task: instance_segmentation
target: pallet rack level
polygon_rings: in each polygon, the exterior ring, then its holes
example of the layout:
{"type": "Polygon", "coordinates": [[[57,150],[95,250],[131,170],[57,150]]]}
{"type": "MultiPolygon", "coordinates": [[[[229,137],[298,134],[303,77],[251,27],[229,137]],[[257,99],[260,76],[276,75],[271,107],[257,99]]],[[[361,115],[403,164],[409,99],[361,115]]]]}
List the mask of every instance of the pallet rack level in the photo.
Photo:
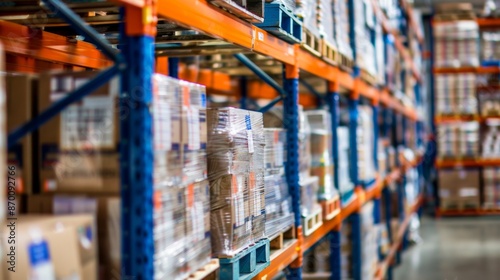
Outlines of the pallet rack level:
{"type": "MultiPolygon", "coordinates": [[[[43,0],[46,4],[88,40],[99,47],[84,42],[70,43],[64,37],[41,31],[40,40],[30,40],[30,28],[14,23],[0,21],[0,38],[10,41],[12,33],[19,34],[10,48],[7,43],[6,51],[10,55],[92,69],[100,69],[115,64],[100,75],[98,80],[93,80],[41,115],[45,118],[37,118],[9,135],[9,146],[14,144],[18,139],[42,125],[45,120],[58,113],[73,101],[79,100],[96,88],[98,84],[114,74],[119,74],[121,78],[120,106],[126,106],[128,95],[135,88],[143,88],[145,94],[134,100],[137,106],[120,124],[122,143],[121,147],[122,245],[122,263],[124,275],[146,280],[154,279],[153,262],[154,243],[153,238],[152,204],[145,201],[153,201],[152,182],[153,176],[151,131],[152,117],[149,107],[152,97],[151,93],[157,17],[161,17],[181,25],[233,44],[245,50],[268,56],[284,64],[284,86],[275,86],[286,109],[284,118],[292,121],[286,123],[288,148],[286,176],[292,198],[297,239],[291,242],[281,252],[274,255],[269,266],[258,274],[260,279],[268,279],[288,266],[287,279],[302,279],[302,254],[322,238],[328,236],[332,243],[339,242],[339,231],[342,220],[359,212],[364,203],[381,196],[386,184],[405,172],[408,165],[402,166],[384,178],[379,178],[370,186],[356,188],[354,199],[340,211],[338,215],[325,223],[316,231],[305,239],[302,235],[300,208],[300,194],[298,175],[298,126],[299,71],[303,70],[328,82],[328,103],[332,114],[333,132],[338,125],[338,103],[341,90],[348,90],[351,107],[351,132],[356,130],[357,107],[360,97],[371,100],[376,112],[379,105],[412,121],[419,120],[415,109],[404,106],[385,89],[380,90],[364,82],[357,76],[342,70],[300,48],[299,44],[290,44],[257,27],[232,16],[202,0],[149,1],[141,0],[112,0],[123,7],[118,21],[122,22],[120,30],[120,43],[125,47],[118,53],[85,22],[58,0],[43,0]]],[[[391,28],[388,21],[376,4],[377,16],[383,24],[384,32],[393,34],[397,49],[403,56],[406,66],[418,81],[421,76],[396,30],[391,28]]],[[[178,58],[168,57],[168,71],[171,76],[178,77],[178,58]]],[[[332,245],[331,249],[332,267],[340,267],[340,248],[332,245]]],[[[356,252],[354,257],[358,265],[353,274],[360,276],[361,252],[356,252]]],[[[413,18],[409,16],[410,28],[417,28],[413,18]]],[[[354,178],[357,182],[357,165],[353,164],[354,178]]],[[[352,137],[350,143],[355,152],[356,138],[352,137]]],[[[334,273],[331,279],[340,279],[340,273],[334,273]]],[[[406,14],[410,13],[411,7],[405,3],[406,14]]],[[[273,84],[271,80],[259,76],[268,84],[273,84]]],[[[336,136],[335,132],[332,140],[335,146],[336,136]]],[[[257,68],[254,73],[265,73],[257,68]]],[[[422,32],[416,29],[417,37],[422,32]]]]}

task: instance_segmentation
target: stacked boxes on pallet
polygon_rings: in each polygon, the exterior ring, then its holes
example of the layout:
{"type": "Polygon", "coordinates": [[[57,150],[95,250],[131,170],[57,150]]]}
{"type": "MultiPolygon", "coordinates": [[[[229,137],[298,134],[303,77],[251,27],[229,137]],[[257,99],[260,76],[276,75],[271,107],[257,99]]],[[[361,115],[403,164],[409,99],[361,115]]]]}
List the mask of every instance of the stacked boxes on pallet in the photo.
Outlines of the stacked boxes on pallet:
{"type": "Polygon", "coordinates": [[[354,185],[351,180],[350,175],[350,168],[349,155],[350,151],[349,144],[349,132],[348,128],[343,126],[337,128],[338,148],[338,167],[337,169],[339,181],[339,188],[340,196],[343,197],[347,194],[353,192],[354,188],[354,185]]]}
{"type": "Polygon", "coordinates": [[[464,73],[462,74],[449,74],[437,75],[435,79],[435,91],[436,115],[476,115],[478,112],[477,108],[476,85],[476,74],[464,73]]]}
{"type": "Polygon", "coordinates": [[[354,26],[350,26],[352,30],[351,35],[351,46],[354,43],[355,62],[357,67],[375,76],[376,72],[375,52],[374,39],[372,34],[375,29],[375,17],[371,1],[367,0],[352,0],[351,3],[350,11],[354,18],[353,19],[354,26]]]}
{"type": "Polygon", "coordinates": [[[286,161],[286,130],[275,128],[265,128],[264,130],[266,143],[265,148],[265,178],[266,228],[266,235],[272,237],[292,226],[294,222],[294,217],[292,211],[291,197],[289,193],[288,186],[284,172],[284,168],[286,161]]]}
{"type": "MultiPolygon", "coordinates": [[[[154,202],[155,276],[158,280],[168,274],[173,279],[181,279],[208,262],[210,257],[209,218],[209,197],[206,166],[206,142],[205,87],[155,74],[154,79],[152,112],[153,118],[154,172],[153,176],[154,202]],[[191,242],[196,246],[188,246],[191,242]]],[[[109,278],[120,271],[120,218],[118,133],[119,114],[127,114],[117,110],[117,84],[112,81],[78,103],[73,104],[41,128],[40,136],[41,184],[47,194],[29,197],[28,210],[32,213],[91,213],[97,215],[100,255],[101,263],[104,269],[105,278],[109,278]]],[[[39,109],[42,110],[93,76],[91,72],[63,73],[43,74],[40,79],[39,109]]],[[[135,103],[129,99],[128,109],[132,110],[135,103]]]]}
{"type": "Polygon", "coordinates": [[[483,134],[482,141],[482,158],[499,159],[500,157],[500,121],[491,119],[486,121],[483,134]]]}
{"type": "Polygon", "coordinates": [[[433,27],[434,43],[434,63],[435,67],[457,67],[472,66],[474,67],[479,65],[479,51],[478,47],[479,29],[477,22],[474,20],[461,20],[457,21],[440,22],[433,27]]]}
{"type": "Polygon", "coordinates": [[[481,31],[481,45],[482,47],[481,52],[482,64],[485,65],[494,64],[498,65],[500,62],[500,32],[497,28],[497,30],[485,30],[481,31]]]}
{"type": "Polygon", "coordinates": [[[341,279],[353,279],[352,270],[352,252],[353,248],[352,243],[352,232],[351,225],[345,221],[342,225],[340,234],[341,234],[341,273],[341,279]]]}
{"type": "Polygon", "coordinates": [[[373,134],[374,130],[373,125],[373,116],[372,118],[373,111],[371,107],[367,106],[359,106],[359,116],[357,130],[357,139],[358,159],[358,178],[361,182],[365,184],[370,182],[375,179],[376,173],[373,154],[374,148],[374,141],[373,134]]]}
{"type": "Polygon", "coordinates": [[[483,183],[484,185],[483,190],[483,194],[484,200],[483,207],[486,209],[500,209],[500,168],[494,167],[485,167],[483,170],[483,183]]]}
{"type": "Polygon", "coordinates": [[[296,3],[296,9],[295,14],[301,19],[303,23],[303,27],[308,31],[314,36],[318,38],[320,37],[319,19],[320,15],[318,14],[320,2],[319,0],[297,0],[296,3]]]}
{"type": "Polygon", "coordinates": [[[264,177],[264,154],[265,138],[263,126],[263,117],[261,113],[254,112],[232,108],[207,109],[208,137],[208,175],[210,183],[211,205],[211,235],[214,254],[218,256],[232,256],[266,236],[265,231],[265,200],[264,177]]]}
{"type": "Polygon", "coordinates": [[[350,32],[350,25],[348,0],[332,0],[333,4],[334,22],[334,26],[335,40],[336,40],[339,52],[348,58],[352,60],[353,56],[351,45],[350,32]]]}
{"type": "Polygon", "coordinates": [[[449,123],[444,123],[437,126],[438,152],[438,158],[474,158],[479,156],[479,122],[451,122],[449,123]]]}
{"type": "Polygon", "coordinates": [[[361,271],[362,275],[362,279],[372,279],[375,274],[378,262],[378,244],[377,239],[379,235],[379,227],[375,224],[374,219],[374,205],[373,201],[369,201],[363,205],[360,212],[361,224],[361,236],[362,258],[362,267],[361,271]]]}
{"type": "Polygon", "coordinates": [[[330,123],[331,117],[330,113],[325,110],[314,110],[305,112],[310,127],[311,137],[311,176],[317,176],[319,180],[319,185],[318,200],[328,200],[334,197],[338,193],[333,183],[334,169],[333,163],[332,146],[331,124],[330,123]]]}
{"type": "Polygon", "coordinates": [[[334,18],[333,1],[335,0],[319,0],[319,26],[320,32],[324,40],[333,47],[337,46],[335,38],[334,22],[334,18]]]}
{"type": "Polygon", "coordinates": [[[439,170],[438,175],[440,206],[441,209],[449,210],[450,209],[454,210],[457,209],[461,210],[468,209],[479,209],[480,203],[480,193],[479,189],[480,179],[480,173],[478,169],[459,169],[439,170]]]}

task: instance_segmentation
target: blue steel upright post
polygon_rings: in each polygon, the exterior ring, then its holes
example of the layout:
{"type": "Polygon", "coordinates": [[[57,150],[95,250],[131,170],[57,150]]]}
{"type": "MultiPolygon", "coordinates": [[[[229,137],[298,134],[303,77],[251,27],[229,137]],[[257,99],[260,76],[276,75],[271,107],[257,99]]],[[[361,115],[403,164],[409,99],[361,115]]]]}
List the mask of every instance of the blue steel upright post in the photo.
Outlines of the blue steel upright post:
{"type": "MultiPolygon", "coordinates": [[[[285,64],[284,83],[284,90],[286,94],[284,100],[284,123],[287,130],[287,162],[285,168],[287,181],[292,199],[292,204],[295,217],[295,225],[297,229],[298,238],[301,238],[302,232],[301,220],[300,201],[299,168],[299,104],[298,100],[299,92],[299,70],[297,66],[293,65],[285,64]]],[[[288,267],[287,279],[292,280],[298,280],[302,279],[302,255],[299,255],[298,259],[288,267]]]]}
{"type": "MultiPolygon", "coordinates": [[[[338,163],[339,159],[338,138],[337,130],[339,123],[339,102],[338,83],[328,82],[328,87],[327,102],[330,109],[331,119],[332,147],[332,153],[334,169],[334,186],[340,194],[340,189],[338,173],[338,163]]],[[[330,260],[331,280],[341,280],[342,277],[341,272],[341,250],[340,246],[341,242],[340,223],[334,230],[329,233],[330,251],[330,260]]]]}
{"type": "Polygon", "coordinates": [[[168,60],[168,75],[171,77],[175,78],[179,78],[179,63],[180,61],[178,57],[169,57],[168,60]]]}
{"type": "MultiPolygon", "coordinates": [[[[121,140],[120,144],[121,194],[121,239],[122,253],[121,257],[122,265],[121,278],[129,278],[145,280],[154,280],[154,274],[153,258],[155,250],[153,234],[153,134],[151,106],[153,98],[152,91],[152,79],[154,64],[154,40],[156,33],[156,15],[145,13],[146,9],[131,7],[122,9],[123,25],[121,29],[120,39],[121,49],[128,67],[123,73],[121,79],[120,107],[121,119],[120,128],[121,140]]],[[[152,7],[149,11],[155,11],[152,7]]]]}

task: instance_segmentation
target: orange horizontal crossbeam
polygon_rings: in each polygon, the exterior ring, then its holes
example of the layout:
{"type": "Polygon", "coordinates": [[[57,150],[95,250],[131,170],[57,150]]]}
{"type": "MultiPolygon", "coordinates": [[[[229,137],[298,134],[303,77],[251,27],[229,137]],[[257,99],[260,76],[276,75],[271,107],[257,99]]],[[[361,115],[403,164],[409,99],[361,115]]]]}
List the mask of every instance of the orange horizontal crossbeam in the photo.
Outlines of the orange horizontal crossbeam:
{"type": "Polygon", "coordinates": [[[449,74],[468,73],[491,74],[500,74],[500,67],[459,67],[457,68],[434,68],[433,71],[436,74],[449,74]]]}
{"type": "Polygon", "coordinates": [[[226,13],[222,9],[210,4],[205,0],[184,0],[182,1],[158,1],[157,6],[159,16],[165,17],[181,25],[200,31],[204,33],[240,46],[246,49],[270,56],[282,62],[295,65],[295,47],[269,34],[265,31],[251,24],[226,13]]]}
{"type": "Polygon", "coordinates": [[[146,1],[144,0],[110,0],[110,1],[120,5],[137,7],[138,8],[142,8],[146,6],[146,1]]]}
{"type": "Polygon", "coordinates": [[[480,27],[500,27],[500,18],[477,18],[476,21],[480,27]]]}
{"type": "Polygon", "coordinates": [[[500,159],[467,159],[447,160],[440,159],[436,160],[435,164],[437,168],[445,168],[466,167],[477,167],[496,166],[500,166],[500,159]]]}
{"type": "Polygon", "coordinates": [[[496,215],[500,215],[500,208],[494,209],[465,209],[461,210],[451,209],[443,209],[437,208],[436,211],[436,215],[439,216],[479,216],[496,215]]]}
{"type": "Polygon", "coordinates": [[[29,57],[39,60],[52,62],[69,65],[73,65],[87,68],[98,69],[110,66],[113,63],[108,59],[97,49],[92,44],[81,41],[69,42],[66,37],[54,34],[37,29],[32,29],[28,27],[14,23],[5,21],[0,21],[0,39],[4,46],[5,52],[12,55],[29,57]]]}

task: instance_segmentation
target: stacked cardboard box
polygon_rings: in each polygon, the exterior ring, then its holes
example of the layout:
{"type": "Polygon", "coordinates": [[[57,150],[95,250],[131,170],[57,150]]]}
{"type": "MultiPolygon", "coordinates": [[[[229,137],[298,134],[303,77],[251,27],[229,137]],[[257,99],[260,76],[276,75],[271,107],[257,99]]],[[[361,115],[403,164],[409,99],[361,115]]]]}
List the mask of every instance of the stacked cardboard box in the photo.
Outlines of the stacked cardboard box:
{"type": "Polygon", "coordinates": [[[332,147],[331,122],[330,124],[331,116],[327,110],[314,110],[305,112],[310,127],[311,137],[311,175],[319,177],[319,186],[318,199],[323,200],[328,200],[334,197],[338,193],[333,183],[334,169],[333,162],[332,147]]]}
{"type": "Polygon", "coordinates": [[[384,37],[386,47],[385,48],[385,57],[386,59],[384,71],[385,75],[385,80],[387,84],[389,89],[395,92],[398,90],[401,90],[400,83],[398,83],[398,79],[401,79],[399,74],[401,69],[400,62],[401,58],[399,52],[397,52],[394,41],[394,37],[390,34],[386,34],[384,37]]]}
{"type": "Polygon", "coordinates": [[[2,279],[87,279],[91,280],[98,279],[97,270],[97,244],[95,222],[90,215],[74,215],[72,216],[20,216],[13,229],[8,227],[3,230],[4,236],[11,236],[15,231],[15,247],[6,237],[2,242],[4,248],[12,248],[5,252],[7,256],[2,262],[2,279]],[[9,254],[14,256],[14,261],[10,260],[9,254]]]}
{"type": "Polygon", "coordinates": [[[351,0],[352,6],[350,6],[351,12],[354,18],[353,19],[354,26],[350,26],[353,30],[351,39],[351,43],[355,41],[355,55],[356,53],[355,61],[355,65],[373,75],[376,75],[375,44],[372,37],[372,33],[375,29],[376,23],[372,2],[367,0],[351,0]]]}
{"type": "Polygon", "coordinates": [[[480,193],[479,189],[480,181],[480,173],[478,169],[452,169],[448,170],[439,170],[438,175],[440,206],[443,209],[464,209],[469,208],[478,209],[480,204],[480,193]]]}
{"type": "Polygon", "coordinates": [[[310,32],[319,39],[320,35],[320,28],[319,24],[320,16],[318,11],[321,11],[320,6],[320,0],[301,0],[296,2],[296,8],[295,12],[297,16],[301,19],[303,24],[303,28],[304,28],[310,32]]]}
{"type": "Polygon", "coordinates": [[[482,60],[484,62],[489,62],[498,63],[500,60],[500,31],[496,30],[485,30],[481,32],[482,60]]]}
{"type": "Polygon", "coordinates": [[[343,195],[353,191],[354,189],[354,185],[350,177],[350,162],[349,155],[350,151],[349,142],[349,131],[347,127],[343,126],[339,126],[337,129],[338,147],[339,154],[338,155],[338,167],[337,169],[339,181],[339,191],[342,197],[343,195]]]}
{"type": "Polygon", "coordinates": [[[307,178],[311,172],[311,162],[312,164],[311,155],[311,129],[307,117],[301,108],[299,111],[299,176],[300,180],[307,178]]]}
{"type": "Polygon", "coordinates": [[[317,198],[317,194],[319,189],[319,177],[311,176],[306,178],[302,178],[299,183],[301,190],[301,213],[303,217],[307,217],[320,211],[321,207],[318,202],[317,198]]]}
{"type": "Polygon", "coordinates": [[[474,20],[460,20],[458,21],[454,21],[440,22],[433,27],[434,43],[434,48],[435,52],[434,63],[435,67],[450,67],[479,66],[479,51],[478,47],[479,33],[479,28],[477,22],[474,20]]]}
{"type": "Polygon", "coordinates": [[[291,197],[289,193],[287,181],[286,180],[284,168],[286,160],[286,130],[273,128],[265,128],[265,138],[266,142],[265,149],[265,189],[266,235],[272,237],[293,225],[294,219],[292,211],[291,197]]]}
{"type": "Polygon", "coordinates": [[[341,229],[341,239],[340,237],[341,243],[341,279],[353,279],[352,268],[352,230],[350,224],[347,222],[343,222],[341,229]]]}
{"type": "Polygon", "coordinates": [[[381,24],[377,20],[377,24],[375,24],[375,59],[376,67],[375,71],[377,79],[380,84],[386,84],[386,65],[385,63],[386,59],[385,54],[385,50],[384,33],[381,24]]]}
{"type": "Polygon", "coordinates": [[[372,279],[374,276],[376,271],[378,260],[378,244],[377,240],[378,234],[378,228],[374,222],[374,206],[373,201],[369,201],[363,205],[360,212],[361,224],[361,236],[362,258],[362,266],[361,271],[362,275],[362,279],[372,279]]]}
{"type": "Polygon", "coordinates": [[[483,185],[484,183],[483,192],[484,201],[482,206],[487,209],[500,209],[500,168],[494,167],[483,168],[483,185]]]}
{"type": "Polygon", "coordinates": [[[333,12],[334,16],[333,20],[334,26],[335,40],[336,40],[339,52],[349,59],[353,59],[353,52],[351,47],[350,30],[350,22],[348,0],[333,0],[333,12]]]}
{"type": "Polygon", "coordinates": [[[444,123],[437,126],[438,152],[438,157],[443,158],[461,158],[466,157],[471,158],[479,156],[479,122],[455,122],[453,123],[444,123]]]}
{"type": "Polygon", "coordinates": [[[448,115],[452,114],[463,115],[474,115],[478,113],[477,107],[476,86],[476,74],[463,73],[461,74],[450,74],[436,75],[435,80],[435,91],[436,113],[438,115],[448,115]]]}
{"type": "Polygon", "coordinates": [[[336,47],[335,32],[334,27],[335,29],[334,20],[334,3],[333,5],[334,0],[319,0],[319,28],[323,38],[328,43],[332,46],[336,47]]]}
{"type": "Polygon", "coordinates": [[[372,109],[368,106],[359,106],[359,115],[357,131],[357,138],[358,160],[358,176],[359,180],[365,183],[375,179],[375,170],[373,152],[374,148],[373,137],[374,128],[373,127],[373,119],[372,115],[373,113],[372,109]]]}
{"type": "Polygon", "coordinates": [[[482,158],[500,158],[500,122],[497,120],[488,120],[485,124],[483,136],[482,149],[482,158]]]}
{"type": "Polygon", "coordinates": [[[378,171],[379,175],[383,178],[386,176],[389,171],[388,166],[388,157],[386,148],[384,144],[384,142],[388,140],[380,138],[378,141],[377,145],[378,145],[377,151],[378,151],[377,157],[378,165],[378,171]]]}
{"type": "Polygon", "coordinates": [[[231,108],[207,109],[208,137],[207,147],[208,161],[208,175],[210,183],[211,203],[211,234],[213,251],[216,256],[232,256],[261,238],[265,238],[265,200],[264,177],[264,156],[265,138],[263,126],[263,117],[261,113],[231,108]]]}
{"type": "MultiPolygon", "coordinates": [[[[484,81],[487,87],[478,89],[478,99],[479,105],[480,115],[484,117],[495,117],[500,116],[500,87],[492,86],[488,86],[488,81],[484,81]]],[[[492,84],[495,85],[494,81],[492,84]]],[[[478,84],[480,83],[478,80],[478,84]]]]}

